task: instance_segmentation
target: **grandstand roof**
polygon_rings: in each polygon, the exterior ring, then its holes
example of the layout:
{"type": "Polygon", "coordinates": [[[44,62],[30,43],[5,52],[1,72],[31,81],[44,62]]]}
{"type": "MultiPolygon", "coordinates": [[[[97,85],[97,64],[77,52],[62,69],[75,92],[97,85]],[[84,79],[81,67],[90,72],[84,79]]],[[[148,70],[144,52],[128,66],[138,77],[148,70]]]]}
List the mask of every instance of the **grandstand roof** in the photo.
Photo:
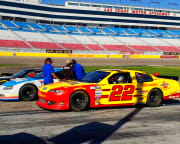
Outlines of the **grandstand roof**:
{"type": "MultiPolygon", "coordinates": [[[[160,0],[70,0],[73,1],[85,2],[98,3],[114,4],[123,5],[130,5],[135,6],[150,7],[154,8],[169,9],[180,9],[180,1],[174,0],[162,0],[164,1],[160,0]]],[[[62,5],[66,2],[64,1],[69,1],[67,0],[41,0],[41,3],[45,4],[49,4],[62,5]]]]}

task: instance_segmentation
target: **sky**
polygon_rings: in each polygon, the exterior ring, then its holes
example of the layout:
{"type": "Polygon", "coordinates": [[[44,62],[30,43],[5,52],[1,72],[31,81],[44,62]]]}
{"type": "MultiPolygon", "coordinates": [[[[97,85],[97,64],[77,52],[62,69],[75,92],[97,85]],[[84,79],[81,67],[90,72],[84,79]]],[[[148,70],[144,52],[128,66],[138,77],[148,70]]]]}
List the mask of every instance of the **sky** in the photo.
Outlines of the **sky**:
{"type": "MultiPolygon", "coordinates": [[[[147,7],[161,8],[166,9],[176,9],[180,10],[180,0],[70,0],[73,1],[87,2],[98,3],[115,4],[128,5],[138,6],[147,7]]],[[[64,5],[64,4],[66,0],[41,0],[41,3],[46,4],[53,4],[64,5]]]]}

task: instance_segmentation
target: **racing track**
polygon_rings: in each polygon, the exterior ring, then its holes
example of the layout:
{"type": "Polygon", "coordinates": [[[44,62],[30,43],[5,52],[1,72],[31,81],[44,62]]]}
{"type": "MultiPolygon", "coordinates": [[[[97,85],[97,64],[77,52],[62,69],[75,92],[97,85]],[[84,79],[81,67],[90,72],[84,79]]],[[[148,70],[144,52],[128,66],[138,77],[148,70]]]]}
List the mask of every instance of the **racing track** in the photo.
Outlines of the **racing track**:
{"type": "MultiPolygon", "coordinates": [[[[142,107],[124,107],[100,109],[92,109],[88,111],[80,112],[63,111],[59,112],[53,112],[41,109],[33,102],[0,102],[0,144],[64,144],[71,143],[69,144],[90,143],[109,143],[118,144],[122,143],[135,144],[150,144],[154,143],[163,144],[179,144],[180,138],[180,101],[171,101],[159,107],[154,108],[142,107]]],[[[100,66],[105,65],[147,65],[169,65],[180,66],[179,59],[84,59],[77,59],[82,64],[87,66],[96,65],[100,66]]],[[[0,57],[0,64],[16,64],[20,63],[25,65],[24,67],[0,68],[0,71],[9,72],[14,72],[25,67],[37,67],[42,66],[44,58],[7,57],[0,57]]],[[[64,64],[66,59],[62,58],[53,58],[55,62],[54,65],[58,66],[64,64]]]]}

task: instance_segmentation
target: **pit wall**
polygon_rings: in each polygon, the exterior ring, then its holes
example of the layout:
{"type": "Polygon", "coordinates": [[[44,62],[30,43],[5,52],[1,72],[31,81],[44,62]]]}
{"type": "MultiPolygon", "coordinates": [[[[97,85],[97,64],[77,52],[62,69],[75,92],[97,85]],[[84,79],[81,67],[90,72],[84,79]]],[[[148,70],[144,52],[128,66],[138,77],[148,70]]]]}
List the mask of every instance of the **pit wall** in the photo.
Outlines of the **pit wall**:
{"type": "Polygon", "coordinates": [[[122,55],[106,54],[66,54],[50,53],[37,53],[21,52],[0,52],[0,56],[13,56],[30,57],[67,57],[84,58],[180,58],[180,56],[175,56],[159,55],[122,55]]]}

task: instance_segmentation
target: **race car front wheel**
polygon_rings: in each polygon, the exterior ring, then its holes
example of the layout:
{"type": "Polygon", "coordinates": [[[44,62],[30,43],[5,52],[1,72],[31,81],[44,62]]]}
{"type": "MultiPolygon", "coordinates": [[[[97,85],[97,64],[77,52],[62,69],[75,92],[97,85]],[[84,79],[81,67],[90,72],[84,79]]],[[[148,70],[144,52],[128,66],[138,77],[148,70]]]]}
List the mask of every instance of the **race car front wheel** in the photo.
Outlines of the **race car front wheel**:
{"type": "Polygon", "coordinates": [[[25,101],[29,101],[34,100],[37,96],[37,89],[34,85],[28,84],[26,85],[24,85],[20,90],[19,94],[20,100],[25,101]]]}
{"type": "Polygon", "coordinates": [[[148,97],[147,101],[147,105],[151,107],[156,107],[160,105],[162,101],[163,97],[163,95],[160,89],[154,88],[156,89],[152,89],[149,94],[148,97]]]}
{"type": "Polygon", "coordinates": [[[89,106],[89,97],[87,93],[83,91],[77,91],[73,93],[72,94],[70,98],[70,109],[74,111],[81,111],[87,109],[89,106]]]}

